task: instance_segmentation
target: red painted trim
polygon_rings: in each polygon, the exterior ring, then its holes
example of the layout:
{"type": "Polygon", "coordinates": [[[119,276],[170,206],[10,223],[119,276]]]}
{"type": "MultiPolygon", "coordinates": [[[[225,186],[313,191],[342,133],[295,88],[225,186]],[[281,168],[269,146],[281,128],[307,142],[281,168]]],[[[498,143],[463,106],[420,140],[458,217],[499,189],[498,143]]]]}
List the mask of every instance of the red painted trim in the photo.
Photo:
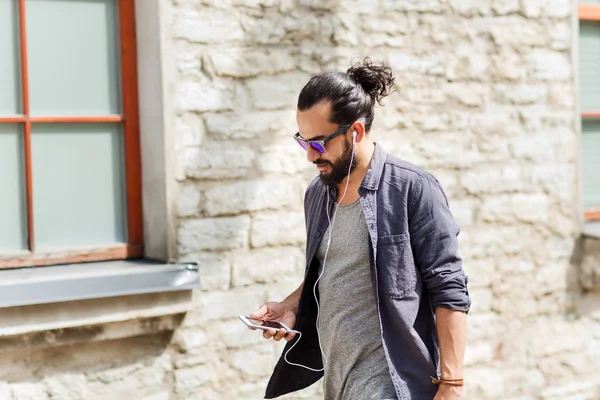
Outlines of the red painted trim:
{"type": "Polygon", "coordinates": [[[127,197],[128,235],[130,245],[141,245],[143,241],[142,189],[141,182],[141,160],[139,130],[139,113],[137,79],[137,60],[136,45],[135,12],[134,0],[119,0],[119,7],[121,52],[121,77],[123,92],[124,131],[127,197]]]}

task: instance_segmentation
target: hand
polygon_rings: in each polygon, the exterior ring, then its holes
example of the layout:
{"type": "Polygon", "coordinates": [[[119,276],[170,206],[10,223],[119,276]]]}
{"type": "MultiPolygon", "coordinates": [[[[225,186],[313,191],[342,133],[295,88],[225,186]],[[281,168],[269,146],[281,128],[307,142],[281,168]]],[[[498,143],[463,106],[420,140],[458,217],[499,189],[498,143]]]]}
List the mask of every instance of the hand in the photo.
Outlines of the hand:
{"type": "Polygon", "coordinates": [[[433,400],[463,400],[462,393],[463,395],[463,388],[461,387],[453,386],[445,384],[440,384],[436,395],[433,400]]]}
{"type": "MultiPolygon", "coordinates": [[[[277,302],[269,302],[264,304],[255,312],[250,315],[251,318],[262,319],[272,321],[281,322],[293,330],[296,320],[296,313],[295,308],[286,304],[277,302]]],[[[294,332],[287,333],[285,329],[282,328],[278,330],[270,329],[263,332],[263,338],[268,339],[272,338],[277,341],[278,341],[284,338],[288,341],[292,340],[295,336],[294,332]]],[[[255,330],[253,327],[249,329],[255,330]]]]}

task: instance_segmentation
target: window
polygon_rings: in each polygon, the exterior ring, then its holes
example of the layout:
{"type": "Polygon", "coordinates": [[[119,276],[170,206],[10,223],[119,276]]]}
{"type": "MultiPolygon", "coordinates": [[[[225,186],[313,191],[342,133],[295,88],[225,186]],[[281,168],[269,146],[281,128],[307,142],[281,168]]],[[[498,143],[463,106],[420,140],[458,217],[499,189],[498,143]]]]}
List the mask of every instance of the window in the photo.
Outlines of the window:
{"type": "Polygon", "coordinates": [[[142,256],[141,170],[138,119],[134,0],[0,0],[0,268],[131,258],[142,256]]]}
{"type": "Polygon", "coordinates": [[[583,197],[586,220],[600,220],[600,0],[589,0],[580,2],[579,9],[580,28],[579,35],[580,67],[580,84],[582,119],[582,154],[583,176],[583,197]]]}

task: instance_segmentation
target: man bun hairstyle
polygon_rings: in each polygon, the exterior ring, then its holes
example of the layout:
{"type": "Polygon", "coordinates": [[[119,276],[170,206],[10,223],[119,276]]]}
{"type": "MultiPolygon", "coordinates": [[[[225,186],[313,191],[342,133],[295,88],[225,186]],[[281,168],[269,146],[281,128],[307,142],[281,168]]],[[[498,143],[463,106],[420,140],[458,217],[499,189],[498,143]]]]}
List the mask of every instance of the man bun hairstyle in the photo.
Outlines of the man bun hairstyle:
{"type": "Polygon", "coordinates": [[[375,103],[380,104],[382,99],[394,91],[394,76],[391,68],[382,63],[373,63],[368,57],[352,66],[345,73],[336,71],[328,72],[324,74],[312,77],[301,91],[298,100],[298,110],[305,111],[320,103],[328,102],[331,106],[330,122],[340,125],[340,126],[350,124],[360,118],[365,116],[365,128],[368,133],[373,123],[375,103]]]}

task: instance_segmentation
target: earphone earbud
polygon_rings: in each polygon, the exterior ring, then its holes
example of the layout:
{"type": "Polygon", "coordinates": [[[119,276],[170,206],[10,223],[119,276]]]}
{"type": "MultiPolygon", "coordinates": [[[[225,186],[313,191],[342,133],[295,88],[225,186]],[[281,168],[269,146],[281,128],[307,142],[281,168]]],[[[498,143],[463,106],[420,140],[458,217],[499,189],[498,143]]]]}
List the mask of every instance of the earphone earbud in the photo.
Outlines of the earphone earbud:
{"type": "Polygon", "coordinates": [[[353,133],[353,143],[356,143],[357,131],[354,130],[353,133]]]}

